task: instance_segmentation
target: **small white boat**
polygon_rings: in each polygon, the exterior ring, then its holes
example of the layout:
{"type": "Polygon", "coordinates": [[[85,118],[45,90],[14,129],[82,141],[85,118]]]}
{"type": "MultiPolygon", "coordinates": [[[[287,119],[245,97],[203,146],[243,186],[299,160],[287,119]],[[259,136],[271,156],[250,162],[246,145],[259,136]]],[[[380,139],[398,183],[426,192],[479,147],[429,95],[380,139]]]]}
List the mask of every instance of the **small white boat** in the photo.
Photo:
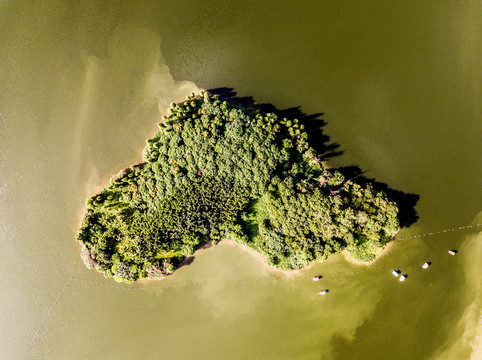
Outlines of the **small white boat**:
{"type": "Polygon", "coordinates": [[[401,272],[397,270],[393,270],[392,273],[395,277],[398,277],[399,276],[401,272]]]}
{"type": "Polygon", "coordinates": [[[427,269],[431,264],[429,262],[425,262],[422,266],[423,269],[427,269]]]}
{"type": "Polygon", "coordinates": [[[399,279],[400,282],[406,281],[405,280],[407,276],[408,275],[404,275],[402,274],[399,279]]]}
{"type": "Polygon", "coordinates": [[[319,281],[321,278],[321,276],[313,276],[312,280],[315,281],[319,281]]]}
{"type": "Polygon", "coordinates": [[[457,251],[456,250],[452,250],[450,249],[449,248],[448,253],[453,256],[456,255],[457,251]]]}
{"type": "Polygon", "coordinates": [[[323,296],[327,294],[328,290],[324,290],[320,292],[318,292],[318,295],[322,295],[323,296]]]}

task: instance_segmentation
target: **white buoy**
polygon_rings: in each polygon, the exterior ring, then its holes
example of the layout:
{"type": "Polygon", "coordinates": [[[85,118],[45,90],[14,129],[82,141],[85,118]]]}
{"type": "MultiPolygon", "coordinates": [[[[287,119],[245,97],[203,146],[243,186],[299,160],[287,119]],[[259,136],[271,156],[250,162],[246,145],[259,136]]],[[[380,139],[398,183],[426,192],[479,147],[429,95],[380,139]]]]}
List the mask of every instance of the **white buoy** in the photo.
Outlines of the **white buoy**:
{"type": "Polygon", "coordinates": [[[425,262],[422,266],[423,269],[427,269],[430,265],[430,263],[429,262],[425,262]]]}
{"type": "Polygon", "coordinates": [[[397,270],[393,270],[392,273],[395,277],[398,277],[400,273],[401,272],[397,270]]]}
{"type": "Polygon", "coordinates": [[[405,280],[407,276],[402,274],[399,279],[400,282],[406,281],[405,280]]]}

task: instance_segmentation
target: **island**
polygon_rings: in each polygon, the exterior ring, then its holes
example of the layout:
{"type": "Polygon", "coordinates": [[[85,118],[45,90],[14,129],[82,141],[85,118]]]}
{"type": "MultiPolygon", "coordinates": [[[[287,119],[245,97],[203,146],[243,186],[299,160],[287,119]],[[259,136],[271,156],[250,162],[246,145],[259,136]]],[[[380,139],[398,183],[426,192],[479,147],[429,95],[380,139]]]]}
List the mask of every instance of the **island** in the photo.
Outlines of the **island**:
{"type": "Polygon", "coordinates": [[[98,193],[88,199],[85,214],[76,238],[82,245],[82,257],[86,265],[117,281],[129,283],[142,278],[159,279],[174,272],[185,258],[207,243],[227,239],[252,248],[264,257],[268,265],[284,270],[300,269],[315,261],[324,261],[329,255],[345,250],[355,261],[370,262],[399,231],[398,206],[384,192],[375,190],[371,184],[357,184],[323,162],[310,143],[303,125],[296,119],[279,118],[276,114],[234,105],[206,92],[188,95],[186,102],[171,104],[167,114],[159,124],[159,131],[147,142],[141,162],[120,172],[98,193]]]}

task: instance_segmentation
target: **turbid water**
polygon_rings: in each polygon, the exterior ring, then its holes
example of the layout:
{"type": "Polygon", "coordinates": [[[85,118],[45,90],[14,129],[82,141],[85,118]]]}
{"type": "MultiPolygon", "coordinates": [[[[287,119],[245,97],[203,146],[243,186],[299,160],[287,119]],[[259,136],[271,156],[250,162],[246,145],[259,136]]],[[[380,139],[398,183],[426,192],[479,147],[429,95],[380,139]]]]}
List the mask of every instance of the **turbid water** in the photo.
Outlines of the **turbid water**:
{"type": "Polygon", "coordinates": [[[0,359],[468,359],[480,359],[481,293],[481,172],[481,7],[478,1],[412,2],[302,2],[269,2],[85,1],[3,1],[0,6],[0,359]],[[168,103],[181,99],[193,90],[230,85],[242,96],[252,96],[259,102],[269,102],[280,108],[300,106],[305,113],[324,112],[325,132],[345,153],[331,161],[333,165],[358,165],[367,175],[405,192],[419,194],[417,223],[402,231],[391,251],[371,267],[356,267],[337,255],[305,271],[289,274],[274,273],[249,253],[226,241],[198,253],[193,262],[162,282],[121,285],[87,269],[78,261],[79,249],[74,239],[86,199],[118,170],[139,161],[144,140],[152,134],[168,103]],[[397,268],[408,274],[406,282],[400,284],[390,273],[397,268]],[[315,274],[326,275],[316,284],[309,279],[315,274]],[[326,297],[314,295],[323,288],[331,289],[326,297]],[[448,247],[460,250],[454,258],[447,254],[448,247]],[[429,260],[433,266],[423,271],[420,265],[429,260]]]}

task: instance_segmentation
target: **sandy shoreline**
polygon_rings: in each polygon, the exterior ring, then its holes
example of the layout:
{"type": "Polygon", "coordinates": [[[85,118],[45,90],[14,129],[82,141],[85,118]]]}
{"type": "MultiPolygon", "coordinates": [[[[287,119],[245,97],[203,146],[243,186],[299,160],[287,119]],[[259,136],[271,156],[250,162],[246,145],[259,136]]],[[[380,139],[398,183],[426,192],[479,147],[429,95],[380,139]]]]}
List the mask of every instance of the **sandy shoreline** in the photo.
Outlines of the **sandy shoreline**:
{"type": "MultiPolygon", "coordinates": [[[[248,246],[240,244],[234,241],[228,240],[222,240],[225,241],[229,241],[242,250],[251,254],[255,258],[262,263],[272,271],[275,272],[285,274],[296,274],[303,271],[307,270],[320,263],[321,262],[316,261],[312,261],[309,265],[300,269],[292,270],[282,270],[277,268],[273,266],[268,265],[264,256],[248,246]]],[[[346,250],[340,252],[346,260],[351,264],[359,266],[364,266],[366,267],[375,264],[379,260],[391,250],[395,243],[394,241],[390,241],[378,255],[372,261],[368,262],[363,262],[353,259],[346,250]]]]}
{"type": "MultiPolygon", "coordinates": [[[[300,269],[290,270],[282,270],[267,264],[265,257],[249,246],[238,243],[233,240],[222,239],[215,244],[210,241],[204,244],[190,256],[186,256],[178,265],[175,270],[177,270],[183,266],[190,263],[199,253],[217,245],[221,242],[228,243],[232,246],[236,247],[247,253],[268,269],[270,272],[285,275],[297,275],[305,271],[310,269],[321,262],[313,261],[308,265],[300,269]]],[[[374,264],[391,250],[395,243],[394,241],[390,241],[381,252],[377,255],[375,259],[369,262],[363,262],[353,259],[345,249],[339,253],[343,255],[345,260],[354,265],[367,267],[374,264]]],[[[171,276],[169,275],[159,278],[149,278],[137,279],[135,283],[146,284],[155,281],[160,281],[171,276]]],[[[78,243],[80,251],[82,250],[82,245],[78,243]]]]}
{"type": "Polygon", "coordinates": [[[313,261],[307,266],[300,269],[290,270],[282,270],[268,264],[264,256],[255,250],[250,247],[246,245],[240,244],[232,240],[222,240],[230,243],[237,247],[243,251],[248,253],[254,258],[261,263],[271,271],[276,273],[288,275],[286,274],[296,274],[300,272],[311,268],[319,262],[313,261]]]}
{"type": "MultiPolygon", "coordinates": [[[[287,275],[296,275],[312,268],[317,264],[319,264],[322,262],[314,261],[310,262],[310,264],[300,269],[290,270],[282,270],[268,264],[264,256],[252,248],[246,245],[240,244],[233,240],[222,239],[217,243],[223,242],[227,242],[231,245],[240,249],[245,252],[249,254],[255,259],[259,262],[263,264],[268,270],[274,273],[282,274],[287,275]]],[[[352,258],[346,250],[340,252],[346,260],[351,264],[358,266],[364,266],[366,267],[374,264],[378,261],[392,249],[395,243],[394,241],[390,241],[384,248],[375,258],[375,259],[369,262],[364,262],[358,261],[352,258]]],[[[193,258],[200,251],[216,246],[209,242],[208,242],[196,251],[193,255],[193,258]]],[[[187,258],[178,266],[181,267],[181,265],[187,258]]]]}

